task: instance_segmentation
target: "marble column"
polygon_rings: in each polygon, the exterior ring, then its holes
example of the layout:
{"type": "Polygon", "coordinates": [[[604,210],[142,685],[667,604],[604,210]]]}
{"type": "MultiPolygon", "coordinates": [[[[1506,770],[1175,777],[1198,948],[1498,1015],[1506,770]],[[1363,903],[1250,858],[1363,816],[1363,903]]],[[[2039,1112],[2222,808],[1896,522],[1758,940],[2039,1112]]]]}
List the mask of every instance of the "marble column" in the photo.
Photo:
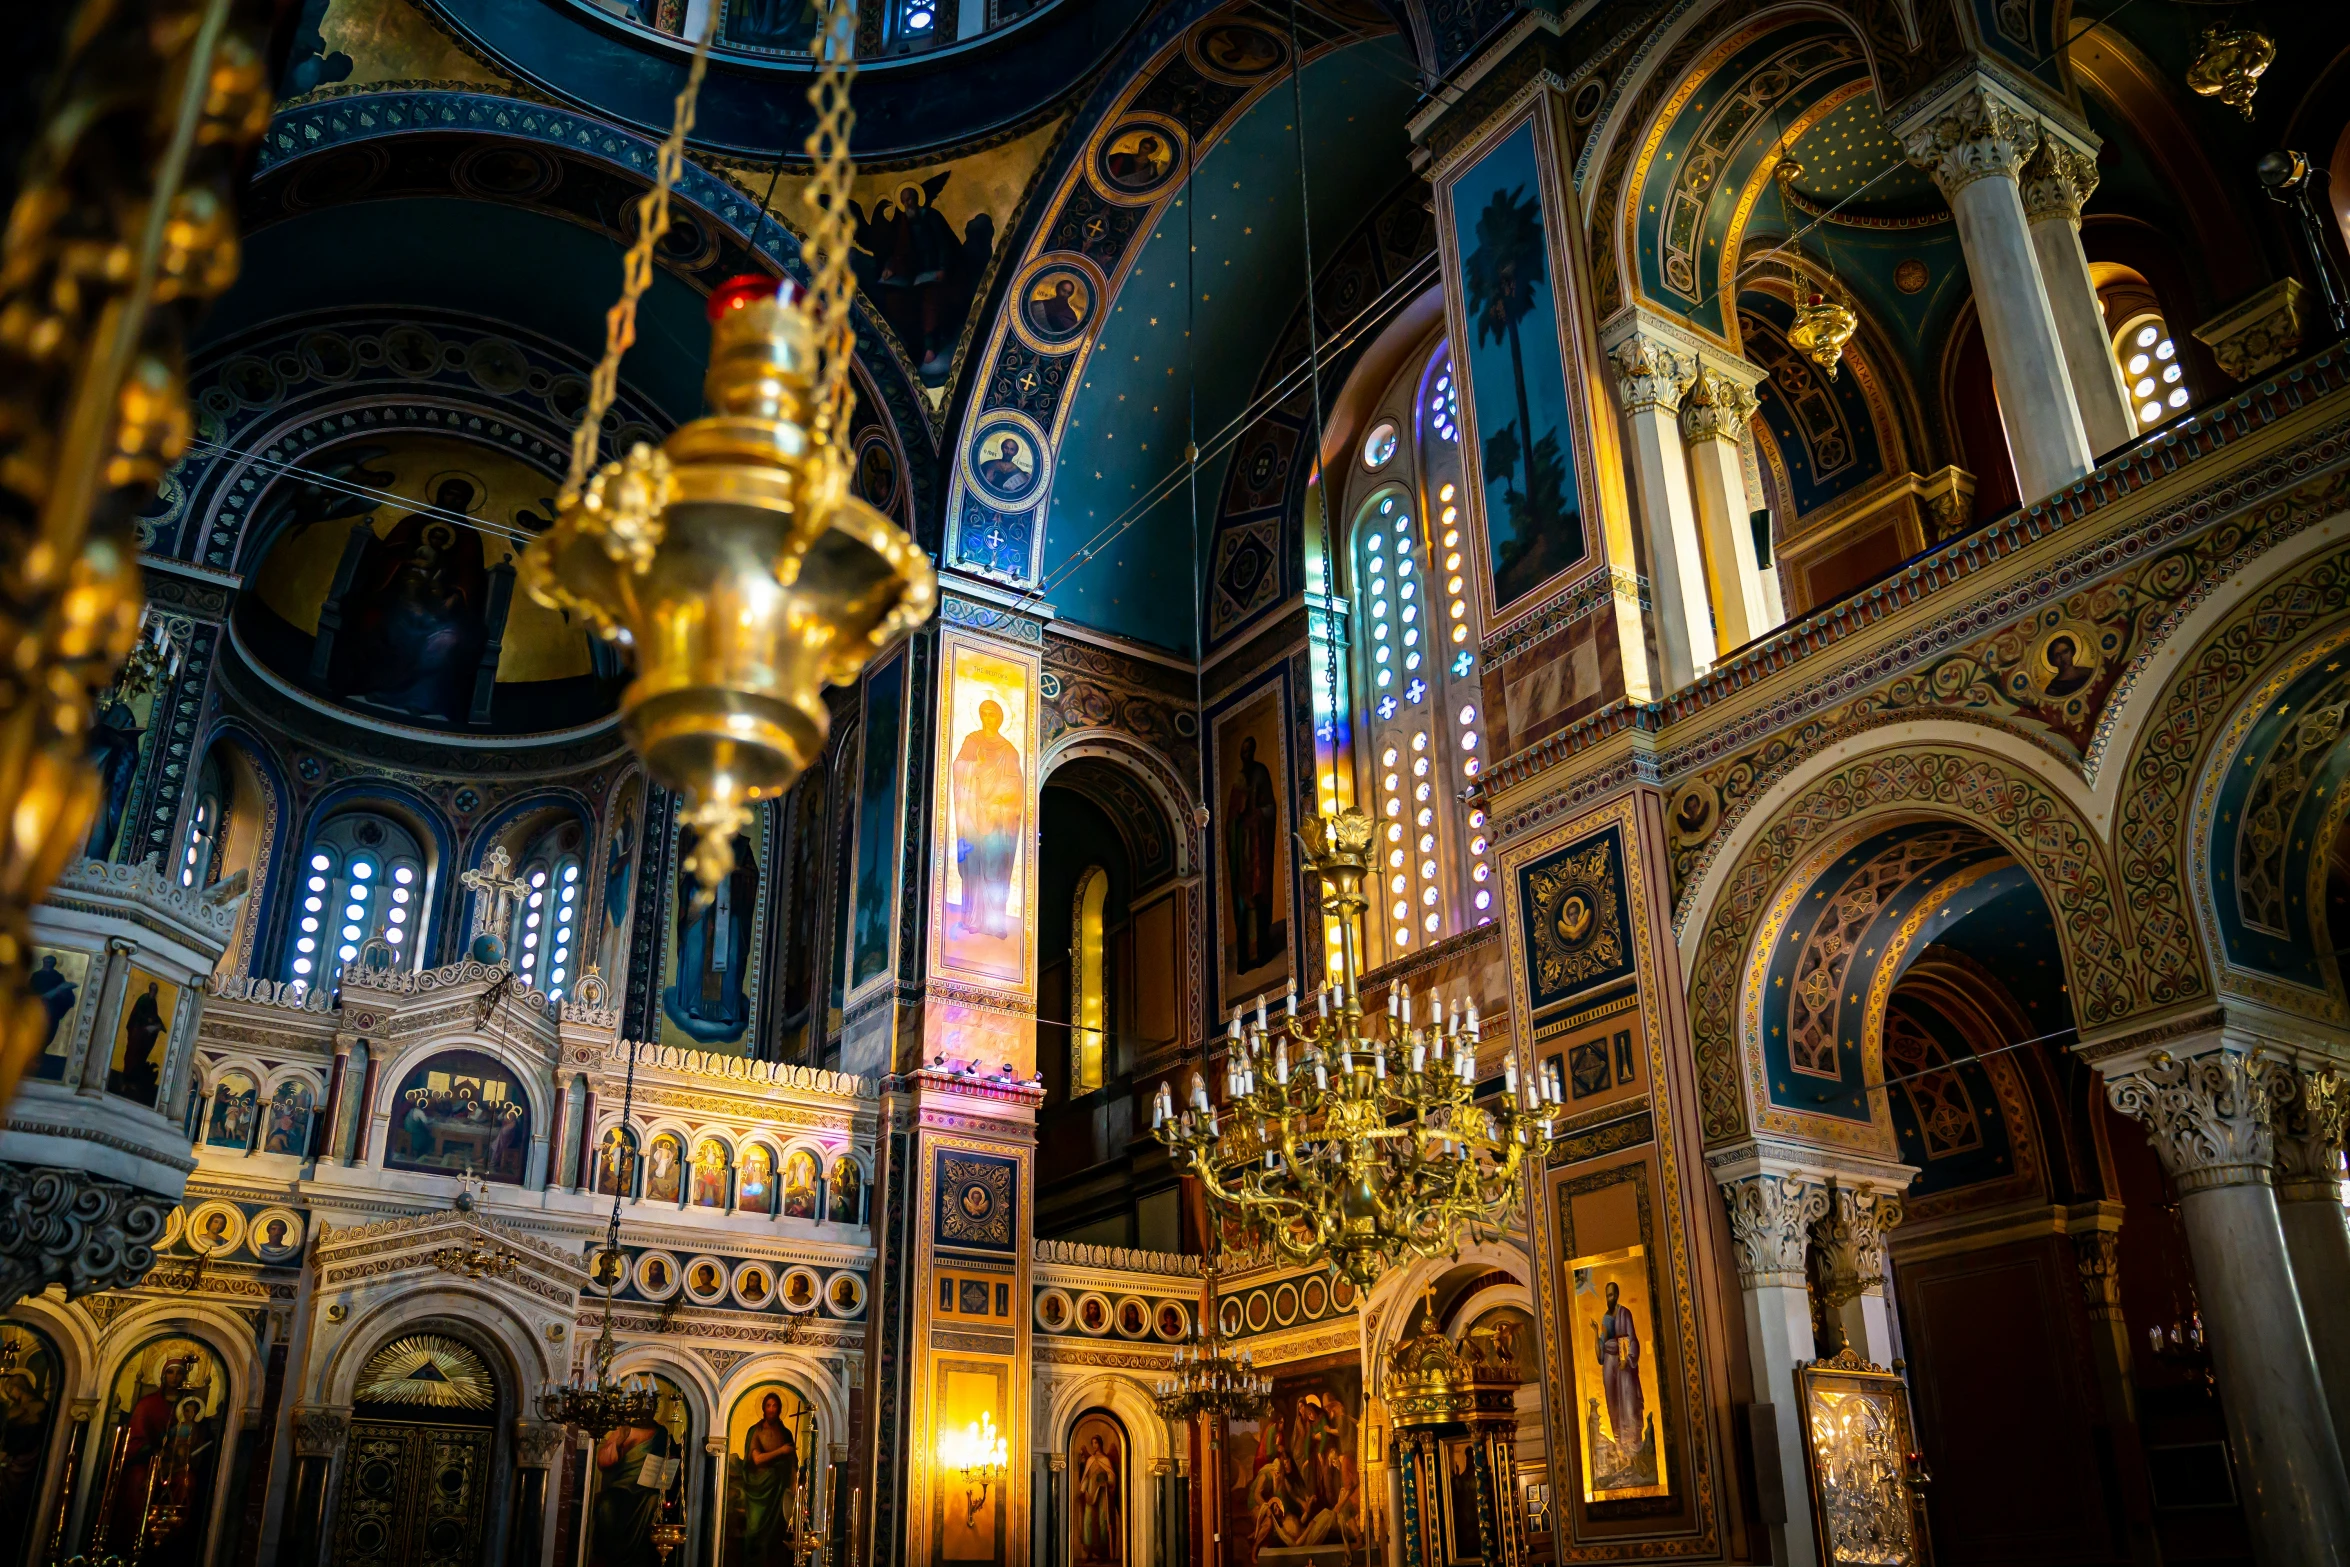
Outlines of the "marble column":
{"type": "Polygon", "coordinates": [[[1806,1260],[1812,1227],[1830,1212],[1829,1187],[1805,1177],[1762,1171],[1719,1178],[1728,1211],[1742,1292],[1754,1392],[1752,1413],[1762,1516],[1769,1530],[1773,1562],[1811,1563],[1819,1560],[1804,1469],[1804,1439],[1796,1396],[1795,1367],[1816,1358],[1806,1260]],[[1761,1454],[1766,1441],[1774,1448],[1775,1466],[1761,1454]]]}
{"type": "MultiPolygon", "coordinates": [[[[1886,1234],[1899,1223],[1904,1210],[1898,1197],[1865,1182],[1853,1183],[1831,1179],[1827,1207],[1811,1231],[1823,1264],[1819,1280],[1823,1317],[1829,1329],[1865,1359],[1878,1366],[1890,1366],[1896,1355],[1890,1312],[1886,1299],[1886,1234]]],[[[1828,1343],[1820,1347],[1831,1354],[1843,1346],[1828,1343]]]]}
{"type": "Polygon", "coordinates": [[[2260,1052],[2207,1034],[2191,1049],[2158,1048],[2134,1060],[2121,1056],[2099,1063],[2110,1106],[2143,1125],[2179,1199],[2253,1552],[2260,1567],[2350,1567],[2350,1486],[2314,1358],[2280,1220],[2273,1179],[2272,1101],[2260,1052]]]}
{"type": "Polygon", "coordinates": [[[2017,176],[2041,138],[2036,123],[1983,78],[1974,78],[1902,126],[1899,132],[1909,159],[1929,170],[1954,213],[1992,372],[2002,421],[2025,505],[2038,501],[2092,470],[2094,462],[2021,197],[2017,176]]]}
{"type": "Polygon", "coordinates": [[[2117,361],[2080,238],[2080,212],[2098,183],[2094,149],[2086,150],[2043,128],[2038,147],[2020,170],[2019,189],[2069,377],[2091,453],[2099,457],[2128,443],[2137,433],[2126,384],[2117,361]]]}
{"type": "Polygon", "coordinates": [[[1685,686],[1715,661],[1718,646],[1706,579],[1706,569],[1678,420],[1681,398],[1694,372],[1688,354],[1646,332],[1637,321],[1631,335],[1615,346],[1611,355],[1636,483],[1639,519],[1650,580],[1653,620],[1663,687],[1668,692],[1685,686]]]}
{"type": "Polygon", "coordinates": [[[1748,385],[1718,369],[1701,366],[1682,400],[1679,427],[1688,462],[1698,530],[1703,546],[1711,606],[1722,652],[1737,648],[1767,633],[1777,622],[1760,568],[1742,468],[1741,447],[1757,402],[1748,385]]]}
{"type": "Polygon", "coordinates": [[[2115,1472],[2123,1503],[2124,1525],[2131,1561],[2139,1567],[2161,1567],[2161,1551],[2152,1524],[2152,1506],[2135,1407],[2132,1340],[2120,1302],[2118,1234],[2126,1212],[2122,1203],[2102,1201],[2079,1205],[2068,1211],[2068,1232],[2090,1324],[2090,1345],[2098,1379],[2103,1424],[2116,1454],[2115,1472]]]}
{"type": "Polygon", "coordinates": [[[2339,1445],[2350,1456],[2350,1224],[2343,1205],[2344,1142],[2350,1127],[2350,1079],[2331,1066],[2308,1070],[2280,1069],[2269,1078],[2276,1101],[2276,1193],[2279,1217],[2303,1312],[2339,1445]]]}

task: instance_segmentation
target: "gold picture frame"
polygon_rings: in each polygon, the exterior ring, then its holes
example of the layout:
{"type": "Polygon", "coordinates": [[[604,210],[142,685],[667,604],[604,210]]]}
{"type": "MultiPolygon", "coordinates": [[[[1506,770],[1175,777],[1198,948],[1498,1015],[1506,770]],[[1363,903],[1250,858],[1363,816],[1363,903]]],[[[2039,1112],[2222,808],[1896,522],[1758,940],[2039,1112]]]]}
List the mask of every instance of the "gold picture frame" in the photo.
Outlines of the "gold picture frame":
{"type": "Polygon", "coordinates": [[[1919,1466],[1907,1384],[1901,1376],[1868,1362],[1849,1347],[1834,1358],[1801,1364],[1795,1370],[1797,1402],[1801,1412],[1806,1478],[1823,1567],[1931,1567],[1930,1540],[1916,1497],[1919,1466]]]}

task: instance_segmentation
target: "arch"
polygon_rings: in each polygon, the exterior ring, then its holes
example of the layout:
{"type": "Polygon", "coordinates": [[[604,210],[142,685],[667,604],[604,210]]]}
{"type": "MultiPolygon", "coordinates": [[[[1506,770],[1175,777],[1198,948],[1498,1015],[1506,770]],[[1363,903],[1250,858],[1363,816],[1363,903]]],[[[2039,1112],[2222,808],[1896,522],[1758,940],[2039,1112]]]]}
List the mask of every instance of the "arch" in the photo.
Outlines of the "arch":
{"type": "MultiPolygon", "coordinates": [[[[2209,842],[2207,817],[2216,804],[2210,761],[2227,726],[2222,721],[2265,676],[2298,649],[2338,635],[2350,612],[2350,543],[2342,542],[2338,518],[2321,532],[2322,546],[2242,596],[2192,644],[2179,639],[2180,653],[2167,682],[2136,724],[2126,766],[2117,777],[2112,832],[2118,869],[2133,890],[2145,1007],[2175,1005],[2209,996],[2218,982],[2214,957],[2222,949],[2207,942],[2204,921],[2189,902],[2191,884],[2203,897],[2205,865],[2193,858],[2195,842],[2209,842]]],[[[2327,487],[2337,507],[2350,484],[2338,478],[2327,487]]]]}
{"type": "Polygon", "coordinates": [[[1073,788],[1102,807],[1125,836],[1140,881],[1142,868],[1153,860],[1139,841],[1137,803],[1094,769],[1075,764],[1097,762],[1136,785],[1156,814],[1145,830],[1161,834],[1172,855],[1155,857],[1168,868],[1155,874],[1151,886],[1168,877],[1187,877],[1197,872],[1193,835],[1183,829],[1195,806],[1194,788],[1164,754],[1119,730],[1096,726],[1067,729],[1045,749],[1039,783],[1073,788]],[[1075,765],[1067,777],[1055,777],[1075,765]]]}
{"type": "Polygon", "coordinates": [[[732,1368],[715,1388],[713,1407],[726,1420],[741,1397],[762,1383],[781,1382],[798,1392],[815,1413],[819,1440],[827,1446],[846,1442],[850,1419],[848,1392],[836,1377],[832,1364],[807,1347],[761,1351],[732,1368]]]}
{"type": "MultiPolygon", "coordinates": [[[[392,780],[380,778],[346,784],[327,791],[311,803],[287,868],[285,896],[273,906],[273,946],[280,969],[291,960],[302,884],[301,870],[311,846],[340,819],[355,815],[376,815],[414,836],[420,853],[423,890],[414,905],[418,912],[409,928],[415,931],[396,962],[415,970],[433,966],[443,949],[443,927],[449,923],[446,909],[455,838],[448,820],[419,791],[392,780]]],[[[314,983],[324,982],[324,971],[310,976],[314,983]]]]}
{"type": "Polygon", "coordinates": [[[94,1362],[95,1344],[86,1315],[66,1312],[39,1295],[18,1302],[5,1313],[8,1323],[41,1335],[58,1360],[58,1380],[51,1397],[48,1431],[37,1460],[36,1484],[21,1503],[25,1543],[37,1539],[44,1524],[55,1516],[60,1494],[71,1479],[66,1472],[74,1435],[70,1409],[75,1400],[88,1397],[97,1380],[94,1362]]]}
{"type": "MultiPolygon", "coordinates": [[[[92,1415],[100,1436],[89,1442],[84,1474],[75,1478],[92,1500],[84,1508],[84,1518],[95,1517],[96,1481],[105,1474],[109,1456],[104,1438],[114,1384],[127,1361],[155,1339],[176,1337],[196,1340],[217,1357],[228,1387],[220,1406],[223,1430],[238,1429],[259,1413],[262,1388],[251,1329],[226,1308],[183,1299],[143,1302],[117,1319],[100,1335],[95,1363],[101,1371],[90,1391],[97,1404],[92,1415]]],[[[233,1508],[233,1464],[216,1463],[206,1527],[205,1556],[217,1549],[233,1508]]]]}
{"type": "MultiPolygon", "coordinates": [[[[544,1076],[544,1066],[507,1041],[466,1033],[413,1044],[385,1058],[369,1111],[370,1125],[383,1124],[382,1142],[363,1148],[361,1161],[428,1174],[458,1176],[477,1154],[485,1155],[491,1146],[519,1159],[520,1169],[512,1174],[484,1171],[485,1179],[511,1184],[528,1184],[534,1177],[535,1151],[544,1146],[553,1122],[552,1085],[544,1076]],[[426,1103],[426,1121],[412,1129],[404,1123],[403,1096],[412,1089],[433,1089],[431,1081],[410,1081],[437,1060],[461,1053],[483,1057],[507,1075],[510,1085],[523,1093],[527,1123],[524,1137],[483,1144],[471,1131],[453,1144],[438,1132],[439,1120],[426,1103]],[[406,1135],[407,1147],[395,1154],[395,1141],[406,1135]]],[[[460,1082],[444,1090],[462,1096],[467,1092],[460,1082]]]]}
{"type": "Polygon", "coordinates": [[[1863,839],[1871,829],[1904,820],[1941,819],[1975,828],[2004,847],[2029,872],[2057,914],[2056,929],[2078,1024],[2086,1030],[2120,1018],[2137,1006],[2138,982],[2128,955],[2131,934],[2105,851],[2074,797],[2079,785],[2043,755],[2026,765],[1983,744],[1984,733],[1959,724],[1906,724],[1892,743],[1831,745],[1797,769],[1753,812],[1694,891],[1682,934],[1704,1133],[1709,1143],[1733,1139],[1748,1130],[1740,1008],[1757,938],[1771,911],[1810,890],[1803,866],[1819,866],[1863,839]],[[1957,731],[1941,746],[1929,741],[1933,729],[1957,731]]]}
{"type": "MultiPolygon", "coordinates": [[[[1151,1534],[1156,1522],[1149,1486],[1139,1483],[1161,1465],[1188,1451],[1188,1442],[1179,1448],[1165,1421],[1159,1417],[1145,1387],[1129,1377],[1107,1372],[1065,1380],[1037,1377],[1031,1429],[1039,1451],[1069,1454],[1068,1440],[1079,1418],[1095,1410],[1109,1413],[1124,1430],[1129,1448],[1127,1467],[1127,1560],[1131,1565],[1151,1560],[1151,1534]]],[[[1049,1542],[1047,1561],[1054,1567],[1062,1567],[1061,1541],[1049,1542]]]]}
{"type": "Polygon", "coordinates": [[[258,972],[257,956],[278,904],[286,899],[274,871],[281,858],[299,849],[286,846],[281,835],[291,819],[291,795],[276,754],[240,720],[222,719],[206,733],[202,755],[222,757],[232,790],[226,833],[215,860],[223,880],[242,869],[249,877],[231,938],[216,970],[223,975],[258,972]]]}

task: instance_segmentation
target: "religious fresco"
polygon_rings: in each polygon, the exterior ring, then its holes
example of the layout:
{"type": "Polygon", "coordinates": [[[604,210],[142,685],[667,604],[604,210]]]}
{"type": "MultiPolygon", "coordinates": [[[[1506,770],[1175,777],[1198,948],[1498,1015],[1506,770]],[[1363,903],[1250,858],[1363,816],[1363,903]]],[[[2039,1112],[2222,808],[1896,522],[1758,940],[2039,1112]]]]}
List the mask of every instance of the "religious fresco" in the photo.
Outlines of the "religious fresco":
{"type": "Polygon", "coordinates": [[[662,1374],[638,1372],[656,1391],[656,1409],[650,1424],[618,1426],[597,1440],[591,1456],[591,1490],[586,1557],[587,1567],[663,1567],[663,1554],[654,1547],[651,1530],[659,1520],[663,1498],[682,1480],[686,1453],[691,1452],[689,1407],[678,1385],[662,1374]]]}
{"type": "Polygon", "coordinates": [[[193,1338],[167,1337],[149,1341],[135,1350],[114,1375],[104,1410],[100,1451],[106,1468],[92,1503],[89,1548],[92,1557],[138,1552],[142,1561],[198,1560],[208,1534],[218,1465],[222,1457],[227,1382],[221,1363],[212,1348],[193,1338]]]}
{"type": "Polygon", "coordinates": [[[723,1209],[728,1205],[729,1157],[725,1144],[715,1138],[705,1138],[696,1146],[693,1157],[691,1181],[691,1201],[694,1206],[723,1209]]]}
{"type": "Polygon", "coordinates": [[[736,1207],[739,1212],[767,1215],[774,1212],[774,1156],[764,1144],[753,1144],[743,1154],[742,1167],[736,1190],[736,1207]]]}
{"type": "Polygon", "coordinates": [[[0,1323],[0,1561],[23,1562],[40,1523],[39,1492],[52,1431],[65,1390],[65,1367],[57,1348],[43,1331],[20,1322],[0,1323]]]}
{"type": "Polygon", "coordinates": [[[1025,511],[1041,504],[1047,477],[1045,462],[1047,443],[1041,426],[1034,419],[1015,410],[995,410],[979,421],[964,450],[964,481],[987,503],[1006,512],[1025,511]]]}
{"type": "Polygon", "coordinates": [[[598,721],[610,713],[627,673],[618,653],[565,613],[541,606],[514,583],[514,537],[542,528],[552,516],[555,479],[508,452],[444,435],[390,430],[313,455],[304,471],[278,477],[255,504],[246,528],[263,549],[236,610],[238,633],[257,658],[283,679],[315,696],[372,718],[435,729],[513,733],[555,730],[598,721]],[[353,488],[381,492],[397,499],[351,494],[353,488]]]}
{"type": "Polygon", "coordinates": [[[834,1159],[829,1176],[830,1202],[829,1214],[831,1222],[852,1225],[860,1222],[862,1215],[863,1171],[855,1159],[845,1155],[834,1159]]]}
{"type": "Polygon", "coordinates": [[[258,1092],[254,1079],[242,1071],[231,1070],[222,1073],[215,1082],[210,1099],[210,1111],[205,1123],[203,1141],[206,1146],[227,1148],[242,1152],[250,1147],[258,1092]]]}
{"type": "Polygon", "coordinates": [[[1097,1408],[1081,1414],[1071,1429],[1067,1450],[1069,1501],[1068,1567],[1125,1567],[1127,1557],[1129,1488],[1126,1431],[1114,1415],[1097,1408]]]}
{"type": "Polygon", "coordinates": [[[66,1022],[81,1002],[90,966],[90,954],[82,951],[37,944],[33,947],[34,966],[26,988],[39,1001],[44,1013],[43,1047],[30,1072],[37,1079],[56,1081],[63,1079],[73,1043],[66,1022]]]}
{"type": "Polygon", "coordinates": [[[1223,1530],[1228,1567],[1364,1567],[1368,1560],[1363,1501],[1361,1436],[1362,1376],[1359,1357],[1351,1352],[1281,1368],[1273,1373],[1272,1408],[1262,1420],[1227,1422],[1223,1530]]]}
{"type": "Polygon", "coordinates": [[[129,967],[106,1082],[108,1092],[147,1108],[156,1108],[160,1073],[180,995],[180,986],[134,964],[129,967]]]}
{"type": "Polygon", "coordinates": [[[88,739],[91,760],[100,784],[97,807],[83,852],[90,858],[110,862],[126,844],[123,833],[130,796],[152,725],[159,688],[157,681],[134,679],[126,669],[125,676],[100,696],[88,739]]]}
{"type": "Polygon", "coordinates": [[[970,643],[950,642],[946,668],[944,751],[939,805],[943,891],[935,930],[941,966],[1006,985],[1023,985],[1028,979],[1029,890],[1034,810],[1031,672],[1025,664],[970,643]]]}
{"type": "Polygon", "coordinates": [[[1225,1012],[1256,995],[1284,988],[1292,976],[1292,838],[1287,671],[1284,667],[1247,695],[1226,701],[1211,716],[1216,846],[1214,867],[1217,995],[1225,1012]]]}
{"type": "Polygon", "coordinates": [[[895,656],[867,677],[863,720],[849,973],[850,990],[889,972],[898,846],[902,838],[899,803],[907,658],[895,656]]]}
{"type": "Polygon", "coordinates": [[[652,1139],[647,1149],[645,1183],[642,1201],[676,1206],[681,1202],[683,1186],[683,1141],[673,1133],[661,1133],[652,1139]]]}
{"type": "Polygon", "coordinates": [[[1014,287],[1011,324],[1022,340],[1042,352],[1063,351],[1078,342],[1097,318],[1109,288],[1099,269],[1083,254],[1054,251],[1029,270],[1014,287]]]}
{"type": "Polygon", "coordinates": [[[315,1092],[308,1084],[288,1078],[273,1088],[264,1116],[260,1152],[301,1156],[308,1152],[315,1105],[315,1092]]]}
{"type": "Polygon", "coordinates": [[[793,1567],[795,1560],[786,1542],[795,1520],[811,1516],[818,1510],[816,1425],[813,1407],[793,1388],[780,1382],[755,1385],[737,1398],[729,1416],[726,1455],[724,1521],[719,1555],[720,1567],[793,1567]]]}
{"type": "Polygon", "coordinates": [[[456,1050],[436,1055],[409,1070],[394,1098],[385,1167],[453,1176],[469,1170],[489,1181],[519,1185],[524,1180],[532,1132],[528,1093],[522,1082],[496,1058],[476,1051],[456,1050]]]}
{"type": "Polygon", "coordinates": [[[1567,1264],[1570,1362],[1579,1405],[1576,1421],[1586,1503],[1667,1495],[1671,1481],[1665,1443],[1659,1437],[1658,1418],[1660,1409],[1656,1316],[1647,1247],[1636,1245],[1574,1259],[1567,1264]]]}
{"type": "Polygon", "coordinates": [[[1183,176],[1188,145],[1182,126],[1172,118],[1151,111],[1127,115],[1095,142],[1088,168],[1097,189],[1111,201],[1123,203],[1149,202],[1183,176]]]}
{"type": "Polygon", "coordinates": [[[606,1130],[599,1142],[596,1154],[593,1187],[597,1195],[629,1195],[634,1187],[638,1161],[638,1141],[634,1132],[616,1126],[606,1130]]]}
{"type": "MultiPolygon", "coordinates": [[[[860,168],[849,195],[856,226],[850,260],[864,298],[889,329],[925,387],[945,387],[996,255],[997,241],[1013,224],[1031,179],[1068,122],[1062,116],[1003,143],[938,166],[901,170],[860,168]]],[[[786,173],[768,210],[797,231],[803,230],[805,176],[786,173]]],[[[757,198],[768,189],[770,166],[738,174],[757,198]]],[[[778,10],[797,9],[786,0],[754,0],[778,10]]]]}
{"type": "Polygon", "coordinates": [[[603,832],[604,860],[601,896],[601,925],[598,937],[598,967],[601,975],[616,993],[625,976],[633,909],[636,870],[642,838],[645,783],[641,776],[630,774],[615,791],[603,832]]]}
{"type": "Polygon", "coordinates": [[[672,858],[674,885],[669,895],[670,926],[661,996],[660,1044],[692,1049],[741,1048],[748,1036],[758,997],[760,901],[770,850],[771,810],[757,806],[745,831],[733,835],[734,867],[705,902],[689,862],[700,839],[696,828],[680,825],[672,858]]]}
{"type": "Polygon", "coordinates": [[[1520,125],[1453,179],[1446,193],[1464,285],[1464,326],[1457,359],[1464,371],[1468,429],[1476,432],[1475,469],[1480,481],[1495,610],[1505,610],[1590,554],[1576,469],[1562,331],[1551,268],[1533,122],[1520,125]]]}
{"type": "Polygon", "coordinates": [[[782,1213],[784,1217],[814,1220],[818,1214],[818,1164],[815,1154],[805,1149],[798,1149],[787,1155],[782,1166],[782,1213]]]}

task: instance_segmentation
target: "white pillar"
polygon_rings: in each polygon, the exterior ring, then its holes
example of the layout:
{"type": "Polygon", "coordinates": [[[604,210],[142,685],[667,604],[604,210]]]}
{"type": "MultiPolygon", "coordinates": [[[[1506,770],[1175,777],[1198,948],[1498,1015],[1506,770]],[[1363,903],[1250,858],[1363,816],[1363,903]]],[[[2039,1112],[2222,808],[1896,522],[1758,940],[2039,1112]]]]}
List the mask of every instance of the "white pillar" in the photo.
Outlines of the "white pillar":
{"type": "Polygon", "coordinates": [[[2272,1176],[2271,1095],[2254,1054],[2214,1030],[2172,1049],[2118,1055],[2098,1064],[2112,1108],[2141,1122],[2177,1193],[2255,1561],[2262,1567],[2350,1567],[2350,1483],[2322,1388],[2280,1221],[2272,1176]]]}
{"type": "Polygon", "coordinates": [[[1612,358],[1636,480],[1640,524],[1648,565],[1654,629],[1665,691],[1679,690],[1715,661],[1718,648],[1705,579],[1705,566],[1677,419],[1681,399],[1692,373],[1687,355],[1635,328],[1634,334],[1615,347],[1612,358]]]}
{"type": "Polygon", "coordinates": [[[1703,545],[1712,609],[1722,651],[1737,648],[1765,634],[1776,625],[1754,541],[1740,452],[1756,402],[1749,388],[1715,368],[1702,368],[1682,400],[1680,431],[1688,459],[1698,528],[1703,545]]]}
{"type": "Polygon", "coordinates": [[[1760,1170],[1721,1180],[1740,1276],[1754,1392],[1754,1439],[1758,1449],[1758,1483],[1766,1493],[1757,1499],[1769,1530],[1772,1562],[1808,1564],[1820,1561],[1804,1467],[1804,1437],[1794,1375],[1799,1364],[1817,1359],[1805,1262],[1811,1227],[1830,1212],[1828,1187],[1800,1176],[1760,1170]],[[1775,1444],[1776,1484],[1761,1449],[1766,1440],[1775,1444]]]}
{"type": "Polygon", "coordinates": [[[2036,123],[1978,77],[1902,129],[1907,156],[1931,172],[1954,214],[1982,328],[2003,424],[2025,505],[2043,499],[2090,471],[2094,464],[2018,187],[2018,172],[2040,140],[2036,123]]]}
{"type": "Polygon", "coordinates": [[[2280,1075],[2271,1082],[2278,1090],[2276,1187],[2279,1217],[2305,1321],[2339,1446],[2350,1456],[2350,1222],[2343,1205],[2344,1139],[2350,1128],[2350,1080],[2331,1068],[2280,1075]]]}
{"type": "Polygon", "coordinates": [[[2137,433],[2126,385],[2117,361],[2080,238],[2080,213],[2098,181],[2095,155],[2043,129],[2039,147],[2020,172],[2020,192],[2069,377],[2091,453],[2099,458],[2129,442],[2137,433]]]}

